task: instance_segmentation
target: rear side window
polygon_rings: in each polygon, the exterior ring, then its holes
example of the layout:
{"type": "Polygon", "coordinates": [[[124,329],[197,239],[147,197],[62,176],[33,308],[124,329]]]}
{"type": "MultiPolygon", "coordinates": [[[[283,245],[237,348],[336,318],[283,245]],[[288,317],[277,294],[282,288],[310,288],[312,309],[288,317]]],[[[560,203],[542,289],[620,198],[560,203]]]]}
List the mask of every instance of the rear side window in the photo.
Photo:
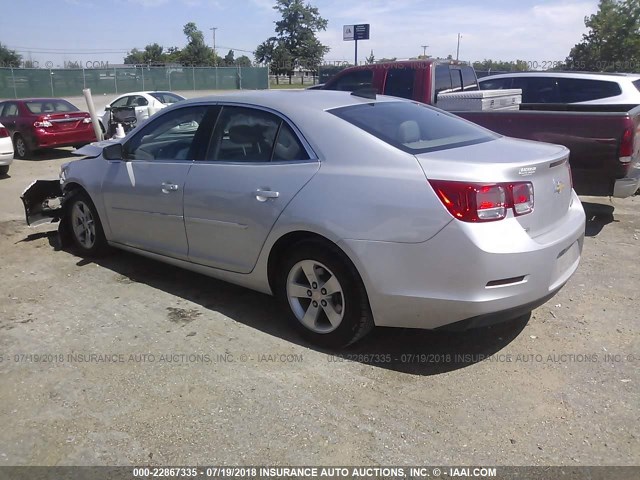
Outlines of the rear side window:
{"type": "Polygon", "coordinates": [[[615,82],[598,80],[563,78],[559,78],[558,83],[562,102],[571,103],[590,101],[619,95],[622,93],[620,86],[615,82]]]}
{"type": "Polygon", "coordinates": [[[462,90],[462,84],[463,86],[462,79],[461,70],[458,68],[451,68],[450,71],[452,86],[452,92],[457,92],[462,90]]]}
{"type": "Polygon", "coordinates": [[[212,161],[231,162],[247,162],[254,163],[259,162],[282,161],[307,160],[309,156],[292,130],[281,118],[269,112],[257,109],[231,106],[224,106],[218,120],[213,135],[209,152],[207,158],[212,161]]]}
{"type": "Polygon", "coordinates": [[[387,74],[384,91],[384,94],[408,99],[412,99],[413,95],[415,75],[415,69],[407,68],[403,68],[401,69],[390,69],[387,74]]]}
{"type": "Polygon", "coordinates": [[[478,90],[477,78],[475,72],[473,68],[469,66],[465,66],[460,69],[462,76],[463,90],[468,91],[474,90],[478,90]]]}
{"type": "Polygon", "coordinates": [[[634,86],[635,86],[638,91],[640,91],[640,79],[638,80],[636,80],[632,82],[634,86]]]}
{"type": "Polygon", "coordinates": [[[463,120],[458,117],[419,103],[418,102],[380,102],[355,105],[334,109],[329,112],[393,146],[408,153],[416,154],[448,149],[481,143],[497,139],[497,135],[474,124],[463,120]]]}
{"type": "Polygon", "coordinates": [[[340,77],[330,84],[326,89],[344,91],[350,91],[350,92],[366,88],[371,88],[372,84],[373,70],[359,70],[348,73],[340,77]]]}
{"type": "Polygon", "coordinates": [[[435,88],[434,90],[436,94],[443,91],[450,91],[452,87],[451,82],[451,78],[448,65],[436,65],[435,70],[435,88]]]}

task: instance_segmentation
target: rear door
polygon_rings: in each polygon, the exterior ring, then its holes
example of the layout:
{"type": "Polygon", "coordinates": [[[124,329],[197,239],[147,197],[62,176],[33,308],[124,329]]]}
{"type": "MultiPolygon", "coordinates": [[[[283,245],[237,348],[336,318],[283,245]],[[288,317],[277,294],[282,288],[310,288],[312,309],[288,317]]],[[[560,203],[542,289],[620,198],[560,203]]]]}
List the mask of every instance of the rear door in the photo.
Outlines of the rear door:
{"type": "Polygon", "coordinates": [[[124,161],[111,161],[102,186],[103,196],[113,240],[126,245],[173,257],[186,259],[188,251],[183,212],[183,198],[185,181],[193,162],[205,148],[211,125],[207,123],[209,107],[201,106],[190,106],[174,110],[159,117],[145,126],[124,145],[125,157],[124,161]]]}
{"type": "Polygon", "coordinates": [[[319,162],[293,126],[274,112],[252,107],[225,105],[220,111],[205,160],[195,162],[190,171],[185,186],[184,209],[185,223],[189,245],[189,261],[241,273],[248,273],[253,269],[263,245],[275,222],[289,202],[319,169],[319,162]]]}

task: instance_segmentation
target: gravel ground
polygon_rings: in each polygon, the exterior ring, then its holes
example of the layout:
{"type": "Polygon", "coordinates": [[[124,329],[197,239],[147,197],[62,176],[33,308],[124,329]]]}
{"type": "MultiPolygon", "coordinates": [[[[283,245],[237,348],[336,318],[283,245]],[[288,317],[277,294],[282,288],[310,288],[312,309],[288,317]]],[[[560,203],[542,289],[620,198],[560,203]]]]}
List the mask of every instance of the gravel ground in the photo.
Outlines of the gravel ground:
{"type": "Polygon", "coordinates": [[[92,263],[59,248],[54,226],[25,227],[19,194],[34,178],[56,178],[59,165],[68,160],[69,150],[62,149],[30,161],[15,161],[8,177],[0,179],[0,425],[0,465],[268,464],[401,465],[419,464],[550,465],[640,465],[640,374],[640,320],[636,313],[640,246],[640,197],[618,200],[584,198],[589,217],[583,260],[578,272],[557,296],[528,317],[492,328],[454,334],[381,328],[339,357],[305,344],[289,331],[273,298],[122,252],[92,263]]]}

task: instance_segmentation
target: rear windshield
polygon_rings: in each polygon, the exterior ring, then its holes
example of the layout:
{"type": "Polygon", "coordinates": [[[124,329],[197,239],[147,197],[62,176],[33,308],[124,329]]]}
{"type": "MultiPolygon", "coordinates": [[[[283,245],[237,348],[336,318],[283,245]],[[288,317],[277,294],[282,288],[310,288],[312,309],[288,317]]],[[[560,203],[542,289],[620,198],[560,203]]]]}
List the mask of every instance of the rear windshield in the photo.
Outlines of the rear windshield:
{"type": "Polygon", "coordinates": [[[422,104],[411,102],[378,102],[374,103],[356,105],[329,110],[331,113],[388,143],[408,153],[416,154],[465,146],[490,141],[496,139],[498,135],[478,126],[447,113],[422,104]]]}
{"type": "Polygon", "coordinates": [[[48,113],[73,112],[80,110],[70,103],[64,100],[35,100],[33,101],[26,101],[25,103],[30,112],[35,114],[48,113]]]}
{"type": "Polygon", "coordinates": [[[157,100],[164,104],[172,104],[185,99],[178,95],[172,93],[166,92],[154,92],[149,94],[157,100]]]}

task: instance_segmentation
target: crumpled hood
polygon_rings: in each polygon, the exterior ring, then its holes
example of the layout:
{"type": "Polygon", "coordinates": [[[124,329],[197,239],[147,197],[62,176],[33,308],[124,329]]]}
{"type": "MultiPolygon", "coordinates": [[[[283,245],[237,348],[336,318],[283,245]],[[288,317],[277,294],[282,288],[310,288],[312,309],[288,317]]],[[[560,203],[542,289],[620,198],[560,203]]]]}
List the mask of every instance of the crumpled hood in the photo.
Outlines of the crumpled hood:
{"type": "Polygon", "coordinates": [[[115,143],[119,143],[119,139],[110,139],[108,140],[104,140],[99,142],[95,142],[91,143],[73,151],[72,154],[86,157],[93,158],[99,156],[102,152],[104,147],[115,143]]]}

